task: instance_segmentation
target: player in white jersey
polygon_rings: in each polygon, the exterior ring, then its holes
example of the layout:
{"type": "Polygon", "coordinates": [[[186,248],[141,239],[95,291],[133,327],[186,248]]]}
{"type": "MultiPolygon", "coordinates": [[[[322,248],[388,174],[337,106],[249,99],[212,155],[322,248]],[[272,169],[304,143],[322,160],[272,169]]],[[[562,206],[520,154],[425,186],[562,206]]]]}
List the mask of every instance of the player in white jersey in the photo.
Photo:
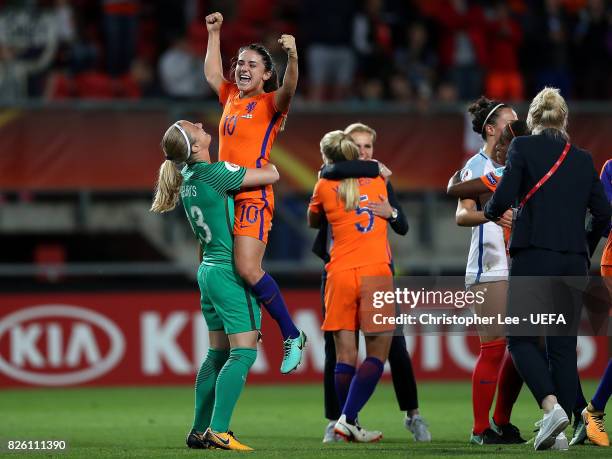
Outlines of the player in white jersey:
{"type": "MultiPolygon", "coordinates": [[[[503,327],[489,327],[479,331],[481,345],[479,356],[472,375],[472,398],[474,421],[470,442],[478,445],[500,443],[524,443],[517,428],[510,423],[511,410],[522,385],[522,381],[506,351],[506,343],[503,327]],[[494,414],[489,420],[489,414],[498,385],[498,395],[494,414]]],[[[476,199],[460,198],[455,219],[458,225],[473,227],[465,280],[469,290],[486,292],[486,301],[481,305],[475,306],[475,313],[484,316],[504,315],[508,284],[508,266],[502,226],[511,227],[511,211],[492,226],[481,211],[489,196],[483,195],[476,199]]],[[[500,167],[492,158],[502,132],[507,124],[517,119],[517,115],[512,108],[502,103],[482,97],[469,106],[473,130],[482,136],[484,143],[479,152],[469,159],[461,172],[462,181],[480,177],[500,167]]]]}
{"type": "MultiPolygon", "coordinates": [[[[471,240],[465,276],[466,286],[470,287],[480,283],[507,279],[509,272],[502,227],[494,223],[488,222],[472,226],[471,240]]],[[[461,173],[461,181],[480,177],[500,167],[486,152],[486,146],[483,146],[476,154],[468,160],[461,173]]],[[[482,203],[477,200],[466,199],[460,202],[460,209],[474,209],[474,205],[477,212],[482,210],[482,203]]]]}

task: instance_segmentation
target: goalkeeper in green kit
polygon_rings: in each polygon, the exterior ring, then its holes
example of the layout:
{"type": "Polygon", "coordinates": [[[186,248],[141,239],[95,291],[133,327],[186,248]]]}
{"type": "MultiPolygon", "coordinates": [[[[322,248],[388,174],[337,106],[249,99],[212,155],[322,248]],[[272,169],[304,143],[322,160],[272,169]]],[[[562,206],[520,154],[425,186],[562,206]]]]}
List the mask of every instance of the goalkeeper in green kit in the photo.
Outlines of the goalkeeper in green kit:
{"type": "Polygon", "coordinates": [[[246,381],[247,373],[257,357],[257,342],[261,325],[261,312],[256,300],[235,270],[233,262],[233,238],[234,202],[230,193],[244,187],[272,184],[280,178],[276,168],[271,164],[258,169],[249,169],[226,162],[211,163],[209,152],[211,136],[202,129],[202,124],[179,120],[167,130],[162,139],[162,149],[166,158],[160,168],[158,181],[151,210],[160,213],[174,209],[180,197],[192,228],[200,243],[202,258],[197,277],[201,293],[201,308],[209,330],[210,349],[197,375],[195,387],[195,413],[193,427],[186,440],[190,448],[216,448],[247,451],[252,449],[239,442],[229,430],[231,415],[246,381]],[[179,171],[178,166],[184,163],[184,167],[179,171]]]}

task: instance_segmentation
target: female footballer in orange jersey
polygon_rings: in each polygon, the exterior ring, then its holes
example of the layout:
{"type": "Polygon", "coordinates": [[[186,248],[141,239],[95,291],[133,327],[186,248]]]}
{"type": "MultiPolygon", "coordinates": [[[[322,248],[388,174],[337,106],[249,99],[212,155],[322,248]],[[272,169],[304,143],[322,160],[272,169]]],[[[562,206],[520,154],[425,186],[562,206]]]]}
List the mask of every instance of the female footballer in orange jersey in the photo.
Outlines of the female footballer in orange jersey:
{"type": "MultiPolygon", "coordinates": [[[[309,226],[319,228],[324,213],[331,228],[332,245],[329,263],[326,264],[327,280],[325,288],[325,318],[321,329],[333,332],[337,359],[335,370],[335,387],[342,413],[335,426],[334,431],[348,441],[367,442],[378,441],[382,436],[381,432],[364,430],[356,421],[358,413],[371,396],[382,374],[384,363],[387,358],[395,325],[383,326],[369,312],[366,298],[361,297],[365,277],[377,276],[375,290],[392,289],[392,275],[390,267],[390,252],[387,239],[387,220],[374,214],[367,204],[383,202],[388,198],[385,180],[381,177],[371,178],[335,180],[320,179],[315,187],[308,211],[309,226]],[[356,372],[357,354],[357,337],[360,329],[365,333],[367,357],[356,372]]],[[[341,131],[331,131],[323,137],[320,144],[324,162],[329,163],[359,159],[359,149],[348,134],[341,131]]],[[[389,306],[393,316],[396,308],[394,304],[389,306]]]]}
{"type": "MultiPolygon", "coordinates": [[[[290,35],[282,35],[278,41],[289,56],[282,86],[278,86],[278,76],[270,54],[266,48],[259,44],[250,44],[239,49],[238,54],[232,64],[232,83],[224,78],[220,47],[220,32],[223,19],[221,13],[216,12],[206,17],[208,40],[205,62],[205,78],[217,95],[224,109],[219,128],[219,160],[237,164],[244,167],[259,168],[268,164],[271,148],[287,114],[298,81],[298,60],[295,39],[290,35]]],[[[281,373],[289,373],[299,366],[307,337],[296,328],[290,316],[279,288],[273,278],[263,271],[261,267],[274,210],[274,198],[272,186],[260,186],[241,191],[235,196],[234,239],[234,256],[236,268],[239,274],[251,288],[258,300],[278,323],[284,340],[284,356],[281,368],[281,373]]]]}

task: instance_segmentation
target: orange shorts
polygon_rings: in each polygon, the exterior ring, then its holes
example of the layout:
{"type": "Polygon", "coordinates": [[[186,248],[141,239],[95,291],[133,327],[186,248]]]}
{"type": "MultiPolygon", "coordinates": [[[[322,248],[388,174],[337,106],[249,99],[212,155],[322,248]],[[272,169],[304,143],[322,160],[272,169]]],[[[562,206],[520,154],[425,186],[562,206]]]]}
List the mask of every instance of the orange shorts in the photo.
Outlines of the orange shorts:
{"type": "Polygon", "coordinates": [[[612,266],[610,265],[601,265],[601,276],[605,277],[609,277],[612,276],[612,266]]]}
{"type": "Polygon", "coordinates": [[[349,330],[361,330],[365,333],[377,333],[395,330],[395,325],[384,323],[380,323],[383,317],[395,316],[395,303],[387,303],[379,308],[373,306],[372,296],[374,291],[393,291],[393,277],[388,264],[375,264],[328,273],[325,288],[325,317],[321,329],[326,331],[349,330]]]}
{"type": "Polygon", "coordinates": [[[235,215],[233,232],[235,236],[247,236],[258,239],[267,244],[268,238],[268,233],[272,226],[272,221],[274,209],[274,197],[272,194],[268,199],[258,198],[248,198],[235,201],[235,215]]]}

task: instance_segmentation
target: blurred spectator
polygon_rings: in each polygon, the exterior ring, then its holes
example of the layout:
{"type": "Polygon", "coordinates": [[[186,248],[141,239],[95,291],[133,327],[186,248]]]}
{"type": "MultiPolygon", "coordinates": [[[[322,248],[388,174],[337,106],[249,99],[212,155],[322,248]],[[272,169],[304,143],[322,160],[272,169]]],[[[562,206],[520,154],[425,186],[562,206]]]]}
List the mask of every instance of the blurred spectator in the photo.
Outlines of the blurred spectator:
{"type": "MultiPolygon", "coordinates": [[[[157,41],[162,51],[171,46],[176,37],[186,34],[188,20],[188,14],[186,11],[186,7],[182,2],[174,0],[157,0],[154,13],[154,17],[157,27],[157,41]]],[[[203,18],[206,12],[201,12],[199,17],[191,19],[201,28],[203,26],[203,18]]],[[[203,48],[206,43],[205,39],[199,43],[203,48]]]]}
{"type": "MultiPolygon", "coordinates": [[[[282,84],[283,79],[287,63],[287,55],[278,42],[278,40],[283,32],[274,30],[268,30],[265,34],[261,42],[268,50],[272,57],[279,79],[279,83],[282,84]]],[[[299,52],[299,43],[298,45],[298,54],[299,52]]]]}
{"type": "Polygon", "coordinates": [[[83,18],[75,13],[75,11],[69,0],[55,0],[54,16],[59,33],[60,47],[56,61],[56,66],[65,67],[73,74],[94,69],[100,56],[99,50],[90,28],[88,28],[83,18]]]}
{"type": "Polygon", "coordinates": [[[69,0],[56,0],[54,12],[56,22],[58,26],[58,37],[61,42],[71,42],[75,39],[76,33],[73,9],[70,4],[69,0]]]}
{"type": "Polygon", "coordinates": [[[309,95],[310,99],[317,101],[323,100],[327,89],[331,91],[331,99],[337,100],[347,97],[354,78],[355,60],[354,52],[351,47],[352,29],[355,10],[353,0],[304,0],[302,4],[303,32],[305,39],[309,43],[306,53],[308,73],[310,88],[309,95]]]}
{"type": "Polygon", "coordinates": [[[133,62],[130,74],[130,78],[139,89],[140,96],[145,97],[157,97],[161,95],[161,90],[158,86],[156,79],[156,74],[155,69],[149,60],[145,58],[137,57],[133,62]]]}
{"type": "Polygon", "coordinates": [[[206,13],[219,10],[224,14],[222,54],[233,57],[239,47],[252,42],[262,42],[270,49],[282,79],[286,57],[276,43],[282,32],[296,35],[303,72],[298,90],[313,100],[346,100],[355,95],[374,102],[385,100],[417,102],[425,106],[430,99],[449,103],[475,97],[483,92],[503,100],[519,100],[546,84],[560,87],[563,92],[580,98],[599,99],[612,97],[612,14],[609,0],[269,0],[95,0],[0,0],[0,98],[38,97],[46,86],[48,95],[55,98],[78,97],[155,97],[164,93],[178,97],[202,97],[195,60],[202,61],[207,37],[202,18],[206,13]],[[190,45],[175,42],[175,38],[186,35],[190,45]]]}
{"type": "Polygon", "coordinates": [[[511,101],[519,101],[523,99],[523,81],[518,62],[518,48],[522,39],[522,35],[519,25],[510,15],[509,6],[505,0],[498,0],[495,4],[492,14],[492,18],[487,22],[487,45],[489,58],[485,85],[487,97],[500,100],[511,101]]]}
{"type": "Polygon", "coordinates": [[[47,97],[53,100],[60,100],[73,98],[101,100],[116,99],[139,99],[141,96],[141,90],[131,74],[127,73],[120,77],[114,78],[107,74],[93,70],[82,72],[73,76],[66,73],[59,72],[55,74],[49,80],[47,90],[47,97]]]}
{"type": "Polygon", "coordinates": [[[545,86],[557,87],[566,98],[570,95],[569,53],[568,37],[570,34],[569,19],[563,6],[561,0],[540,0],[538,5],[534,8],[528,28],[529,39],[526,45],[526,52],[529,57],[527,64],[529,68],[535,71],[535,86],[531,92],[537,92],[545,86]]]}
{"type": "Polygon", "coordinates": [[[39,90],[35,87],[35,78],[41,76],[49,67],[53,61],[58,47],[59,37],[56,20],[54,16],[48,12],[42,12],[35,8],[36,2],[30,1],[21,3],[22,8],[5,8],[0,15],[0,99],[7,100],[24,98],[31,94],[38,94],[39,90]]]}
{"type": "Polygon", "coordinates": [[[378,94],[388,83],[393,70],[393,46],[390,26],[384,21],[382,9],[383,0],[365,0],[363,9],[355,17],[353,31],[353,43],[357,52],[358,62],[357,66],[359,75],[365,85],[366,90],[376,88],[381,88],[375,90],[376,98],[380,98],[378,94]]]}
{"type": "Polygon", "coordinates": [[[165,51],[161,56],[159,60],[159,74],[163,90],[169,96],[181,98],[200,98],[204,97],[210,93],[209,86],[205,80],[203,70],[203,59],[191,46],[186,37],[182,36],[174,40],[170,48],[165,51]]]}
{"type": "Polygon", "coordinates": [[[413,92],[410,83],[404,74],[400,73],[394,73],[391,77],[389,83],[389,94],[391,101],[396,102],[406,102],[411,100],[413,92]]]}
{"type": "Polygon", "coordinates": [[[410,91],[415,94],[420,99],[426,100],[432,97],[433,88],[437,59],[436,55],[431,48],[428,38],[428,31],[423,22],[414,22],[405,29],[407,37],[407,42],[406,46],[396,50],[395,55],[395,60],[397,68],[407,79],[410,91]]]}
{"type": "Polygon", "coordinates": [[[407,25],[420,21],[422,15],[419,9],[415,4],[415,0],[384,0],[384,20],[391,30],[393,45],[394,49],[405,46],[406,40],[406,29],[407,25]]]}
{"type": "Polygon", "coordinates": [[[103,21],[105,34],[107,70],[111,76],[118,76],[126,74],[130,69],[136,50],[138,24],[139,0],[101,0],[103,9],[103,21]]]}
{"type": "Polygon", "coordinates": [[[477,5],[467,0],[447,0],[442,2],[440,7],[434,11],[434,16],[440,27],[440,58],[443,71],[458,90],[459,97],[463,100],[474,98],[482,93],[482,70],[486,62],[486,50],[485,35],[486,23],[482,9],[477,5]]]}
{"type": "Polygon", "coordinates": [[[574,32],[575,48],[574,68],[577,69],[576,75],[576,88],[578,96],[588,99],[608,98],[612,96],[612,10],[604,0],[589,0],[586,7],[579,12],[578,21],[574,32]]]}
{"type": "Polygon", "coordinates": [[[224,15],[224,19],[221,45],[223,53],[229,56],[234,56],[240,47],[247,45],[251,43],[260,42],[265,31],[274,29],[275,0],[243,0],[239,2],[224,2],[227,3],[235,3],[232,7],[225,5],[219,10],[224,15]],[[225,13],[229,8],[232,12],[225,13]]]}

